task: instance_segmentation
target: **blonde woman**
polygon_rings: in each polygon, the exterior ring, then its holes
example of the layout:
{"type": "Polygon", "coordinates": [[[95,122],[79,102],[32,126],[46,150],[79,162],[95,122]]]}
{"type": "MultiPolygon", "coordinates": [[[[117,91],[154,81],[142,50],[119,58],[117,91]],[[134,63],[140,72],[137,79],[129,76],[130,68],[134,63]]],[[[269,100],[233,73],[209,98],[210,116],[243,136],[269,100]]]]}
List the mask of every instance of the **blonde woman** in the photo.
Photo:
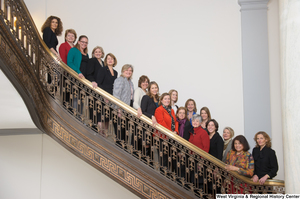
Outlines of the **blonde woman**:
{"type": "Polygon", "coordinates": [[[95,88],[98,86],[96,82],[96,75],[97,75],[100,68],[104,67],[104,63],[102,59],[104,56],[104,51],[102,47],[98,46],[97,46],[93,49],[92,54],[92,58],[88,60],[87,75],[87,79],[92,82],[93,87],[95,88]]]}
{"type": "Polygon", "coordinates": [[[225,162],[226,160],[227,154],[231,149],[232,143],[232,139],[234,136],[234,130],[230,127],[225,127],[223,131],[223,138],[224,142],[223,155],[222,161],[225,162]]]}
{"type": "Polygon", "coordinates": [[[170,90],[169,92],[171,103],[171,107],[174,111],[176,114],[178,107],[176,104],[176,103],[178,100],[178,92],[174,89],[170,90]]]}

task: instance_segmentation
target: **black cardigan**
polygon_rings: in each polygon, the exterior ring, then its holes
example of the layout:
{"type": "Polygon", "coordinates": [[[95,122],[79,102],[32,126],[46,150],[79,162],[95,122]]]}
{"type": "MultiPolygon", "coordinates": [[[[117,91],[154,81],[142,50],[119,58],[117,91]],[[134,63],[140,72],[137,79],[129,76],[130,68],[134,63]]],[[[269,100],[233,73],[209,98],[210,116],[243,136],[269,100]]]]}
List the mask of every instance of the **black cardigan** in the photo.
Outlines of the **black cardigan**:
{"type": "Polygon", "coordinates": [[[267,174],[269,175],[271,179],[277,175],[278,168],[278,164],[276,154],[274,150],[270,148],[265,146],[260,152],[260,148],[258,147],[253,148],[252,155],[253,155],[255,168],[254,169],[254,175],[257,175],[259,179],[266,175],[267,174]]]}
{"type": "Polygon", "coordinates": [[[118,72],[113,69],[114,75],[115,76],[112,76],[108,67],[106,66],[101,68],[100,68],[97,73],[97,75],[95,74],[96,79],[95,80],[99,87],[109,93],[109,94],[113,95],[113,88],[114,82],[118,75],[118,72]]]}
{"type": "Polygon", "coordinates": [[[50,27],[46,27],[43,32],[43,40],[50,50],[52,48],[56,51],[57,51],[56,48],[58,44],[58,42],[56,34],[52,31],[50,27]]]}
{"type": "Polygon", "coordinates": [[[157,107],[153,99],[148,96],[149,95],[144,95],[141,101],[141,107],[142,113],[151,119],[152,119],[152,115],[153,117],[155,113],[155,111],[157,107]]]}
{"type": "Polygon", "coordinates": [[[209,154],[210,154],[218,159],[222,161],[223,152],[224,144],[222,137],[220,136],[218,132],[216,132],[210,140],[210,147],[209,154]]]}
{"type": "Polygon", "coordinates": [[[102,65],[102,67],[98,60],[98,59],[94,57],[90,59],[89,58],[87,69],[87,77],[86,77],[89,81],[94,82],[92,81],[96,81],[96,77],[98,73],[98,70],[104,66],[104,63],[101,59],[102,65]]]}

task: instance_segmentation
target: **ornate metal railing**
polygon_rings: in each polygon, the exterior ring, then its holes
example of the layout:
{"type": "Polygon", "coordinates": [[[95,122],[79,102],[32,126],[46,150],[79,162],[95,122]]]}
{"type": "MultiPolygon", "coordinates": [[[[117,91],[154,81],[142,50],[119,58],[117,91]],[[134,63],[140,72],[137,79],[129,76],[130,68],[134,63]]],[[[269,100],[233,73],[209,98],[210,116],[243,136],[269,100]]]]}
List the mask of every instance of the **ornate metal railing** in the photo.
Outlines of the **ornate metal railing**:
{"type": "MultiPolygon", "coordinates": [[[[63,63],[59,63],[43,42],[23,1],[19,0],[0,0],[1,11],[1,34],[7,34],[1,37],[1,47],[7,55],[1,59],[9,59],[10,63],[16,63],[12,70],[17,76],[25,73],[29,74],[24,81],[34,80],[42,89],[43,93],[36,92],[34,83],[29,83],[26,88],[34,100],[39,101],[38,95],[51,96],[52,102],[48,103],[48,109],[59,115],[50,105],[55,101],[55,105],[63,108],[64,112],[69,114],[88,129],[88,135],[84,138],[91,142],[100,136],[106,138],[107,142],[111,142],[127,153],[128,156],[133,156],[146,166],[155,170],[178,186],[192,193],[196,197],[213,198],[216,193],[284,193],[284,181],[269,180],[262,186],[257,183],[253,183],[250,179],[233,172],[226,172],[224,163],[216,159],[190,143],[159,125],[153,128],[151,120],[143,115],[140,119],[136,117],[137,111],[99,88],[94,89],[88,80],[78,78],[78,74],[63,63]],[[10,35],[8,42],[14,43],[17,48],[12,51],[6,49],[4,38],[10,35]],[[101,128],[97,125],[98,117],[103,124],[101,128]],[[18,57],[13,54],[19,54],[20,60],[13,62],[18,57]],[[104,128],[105,121],[109,123],[108,128],[104,128]],[[159,134],[165,135],[167,139],[162,139],[159,134]],[[26,63],[23,67],[21,63],[26,63]],[[118,115],[119,110],[122,114],[118,115]]],[[[41,104],[36,108],[44,118],[47,112],[41,104]]],[[[69,138],[70,142],[76,149],[81,148],[69,138]]],[[[55,137],[62,139],[61,131],[55,137]]]]}

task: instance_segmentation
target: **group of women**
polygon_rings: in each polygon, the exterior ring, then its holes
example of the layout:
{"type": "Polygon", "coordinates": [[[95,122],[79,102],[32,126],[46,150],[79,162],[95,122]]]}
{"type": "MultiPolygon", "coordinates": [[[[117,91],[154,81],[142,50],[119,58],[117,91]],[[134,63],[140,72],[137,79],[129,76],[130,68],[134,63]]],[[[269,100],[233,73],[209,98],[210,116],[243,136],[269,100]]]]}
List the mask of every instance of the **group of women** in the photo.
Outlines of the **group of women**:
{"type": "MultiPolygon", "coordinates": [[[[206,152],[218,159],[226,163],[226,169],[229,171],[236,171],[240,174],[245,176],[252,177],[253,181],[262,184],[269,178],[273,178],[277,174],[278,166],[275,151],[271,149],[271,140],[267,133],[261,131],[255,134],[256,147],[253,150],[252,155],[248,152],[249,148],[249,144],[244,136],[239,135],[234,138],[234,133],[233,129],[229,127],[225,127],[223,131],[223,140],[218,131],[219,126],[217,121],[211,118],[210,110],[206,107],[201,108],[200,114],[197,114],[196,102],[192,99],[187,100],[184,107],[178,107],[176,103],[178,99],[178,92],[173,89],[167,93],[159,94],[159,86],[155,81],[151,81],[148,77],[144,75],[139,78],[138,84],[138,88],[134,90],[133,82],[131,80],[133,72],[132,65],[127,64],[122,67],[120,77],[118,77],[118,73],[114,68],[117,64],[117,59],[112,53],[108,53],[103,62],[104,55],[104,51],[102,47],[98,46],[93,49],[92,54],[92,58],[89,59],[88,50],[88,37],[84,35],[80,36],[76,44],[75,43],[77,36],[75,30],[69,29],[65,31],[65,42],[59,46],[59,54],[56,49],[58,43],[57,36],[62,34],[62,23],[59,17],[51,16],[46,21],[42,27],[43,39],[51,51],[62,61],[78,73],[78,78],[86,78],[91,81],[94,88],[99,87],[122,101],[128,105],[137,109],[138,117],[144,114],[152,120],[153,125],[159,124],[176,134],[182,137],[206,152]]],[[[166,135],[158,133],[158,136],[162,139],[169,139],[166,135]]],[[[99,115],[98,120],[98,126],[103,125],[99,115]]],[[[108,122],[106,119],[103,128],[107,128],[108,122]]],[[[119,110],[118,115],[123,114],[119,110]]]]}

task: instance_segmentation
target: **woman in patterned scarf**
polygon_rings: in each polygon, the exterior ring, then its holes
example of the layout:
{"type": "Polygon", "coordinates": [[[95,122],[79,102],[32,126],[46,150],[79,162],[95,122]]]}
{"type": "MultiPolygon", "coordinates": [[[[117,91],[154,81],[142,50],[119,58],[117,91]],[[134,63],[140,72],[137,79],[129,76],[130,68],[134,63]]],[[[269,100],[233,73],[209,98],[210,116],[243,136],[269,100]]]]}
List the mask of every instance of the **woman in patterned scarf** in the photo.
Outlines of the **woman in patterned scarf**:
{"type": "MultiPolygon", "coordinates": [[[[176,134],[178,134],[178,123],[173,109],[171,108],[170,103],[170,95],[167,93],[163,93],[160,98],[159,102],[159,106],[155,111],[155,117],[157,121],[157,123],[161,125],[176,134]]],[[[168,157],[170,157],[170,150],[164,151],[163,145],[163,141],[169,139],[165,134],[158,132],[158,134],[157,134],[160,138],[160,144],[159,151],[163,153],[164,154],[162,158],[162,159],[159,160],[161,166],[166,167],[168,166],[168,157]]],[[[171,166],[167,169],[170,171],[176,167],[171,166]]]]}

